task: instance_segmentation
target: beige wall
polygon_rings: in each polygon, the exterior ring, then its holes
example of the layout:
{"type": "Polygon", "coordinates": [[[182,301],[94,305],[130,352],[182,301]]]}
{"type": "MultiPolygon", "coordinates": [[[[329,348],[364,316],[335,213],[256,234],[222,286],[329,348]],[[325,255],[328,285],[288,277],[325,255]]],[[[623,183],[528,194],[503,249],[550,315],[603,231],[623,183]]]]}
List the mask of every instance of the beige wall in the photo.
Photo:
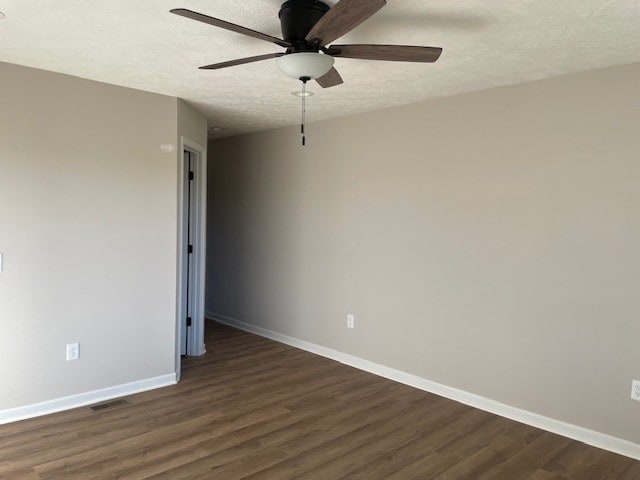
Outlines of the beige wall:
{"type": "Polygon", "coordinates": [[[12,408],[173,373],[175,369],[177,153],[162,153],[160,144],[175,144],[179,131],[193,132],[193,125],[179,126],[177,99],[26,68],[0,63],[0,251],[4,253],[4,272],[0,273],[0,410],[12,408]],[[80,361],[65,362],[65,343],[80,342],[80,361]]]}
{"type": "Polygon", "coordinates": [[[182,99],[178,99],[177,107],[178,123],[178,139],[183,136],[205,148],[207,147],[207,140],[208,134],[206,117],[195,108],[191,106],[182,99]]]}
{"type": "MultiPolygon", "coordinates": [[[[631,380],[640,378],[640,296],[637,291],[640,268],[640,63],[521,85],[446,98],[405,107],[308,125],[308,148],[301,148],[297,127],[216,141],[210,148],[210,212],[207,310],[338,350],[549,417],[640,443],[640,403],[630,400],[631,380]],[[356,329],[346,329],[346,313],[356,314],[356,329]]],[[[313,99],[307,106],[313,116],[313,99]]]]}

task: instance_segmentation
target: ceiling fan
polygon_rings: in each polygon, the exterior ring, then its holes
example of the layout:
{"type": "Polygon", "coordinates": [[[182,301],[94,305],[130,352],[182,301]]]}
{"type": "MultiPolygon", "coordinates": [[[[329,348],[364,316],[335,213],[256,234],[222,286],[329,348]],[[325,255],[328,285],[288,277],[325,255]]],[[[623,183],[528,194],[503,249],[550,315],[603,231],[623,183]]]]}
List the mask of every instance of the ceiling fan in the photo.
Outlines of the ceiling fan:
{"type": "Polygon", "coordinates": [[[272,53],[203,66],[201,69],[213,70],[275,58],[279,58],[278,65],[285,74],[297,79],[314,79],[324,88],[332,87],[343,83],[342,78],[333,66],[333,57],[358,59],[434,63],[440,56],[442,49],[434,47],[391,45],[327,45],[349,32],[385,6],[387,0],[341,0],[332,7],[318,0],[288,0],[282,4],[279,14],[283,39],[275,37],[241,26],[186,9],[172,9],[171,13],[263,40],[286,48],[286,53],[272,53]]]}
{"type": "Polygon", "coordinates": [[[304,100],[306,83],[313,78],[323,89],[343,84],[343,79],[334,67],[334,58],[351,58],[356,59],[431,63],[439,59],[442,48],[417,46],[360,44],[356,45],[328,45],[362,23],[386,5],[386,0],[340,0],[332,7],[318,0],[288,0],[282,4],[279,14],[283,39],[186,9],[172,9],[171,13],[275,44],[286,49],[285,53],[271,53],[203,66],[199,69],[213,70],[275,58],[281,71],[287,75],[303,82],[303,124],[302,129],[304,145],[304,100]]]}

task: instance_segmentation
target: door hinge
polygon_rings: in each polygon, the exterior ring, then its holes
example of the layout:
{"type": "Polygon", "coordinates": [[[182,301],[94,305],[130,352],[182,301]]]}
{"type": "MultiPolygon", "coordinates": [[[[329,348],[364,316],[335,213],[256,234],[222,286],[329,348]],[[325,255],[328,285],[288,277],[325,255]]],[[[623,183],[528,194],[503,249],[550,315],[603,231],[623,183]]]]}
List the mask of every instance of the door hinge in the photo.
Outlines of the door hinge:
{"type": "Polygon", "coordinates": [[[186,320],[186,325],[187,327],[191,327],[192,325],[192,319],[191,317],[187,317],[186,320]]]}
{"type": "Polygon", "coordinates": [[[194,173],[193,171],[189,171],[189,180],[194,180],[194,173]]]}
{"type": "Polygon", "coordinates": [[[188,254],[192,254],[193,252],[193,245],[188,245],[188,246],[187,250],[188,254]]]}

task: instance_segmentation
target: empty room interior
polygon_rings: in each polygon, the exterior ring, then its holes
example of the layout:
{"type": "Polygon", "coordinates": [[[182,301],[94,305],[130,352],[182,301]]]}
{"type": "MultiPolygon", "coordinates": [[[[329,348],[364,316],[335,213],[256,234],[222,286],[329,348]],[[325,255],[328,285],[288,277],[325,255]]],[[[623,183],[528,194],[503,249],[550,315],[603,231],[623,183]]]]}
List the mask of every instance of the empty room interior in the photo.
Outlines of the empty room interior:
{"type": "Polygon", "coordinates": [[[640,473],[640,4],[636,1],[418,1],[353,0],[159,1],[0,0],[0,480],[231,479],[502,480],[639,480],[640,473]]]}

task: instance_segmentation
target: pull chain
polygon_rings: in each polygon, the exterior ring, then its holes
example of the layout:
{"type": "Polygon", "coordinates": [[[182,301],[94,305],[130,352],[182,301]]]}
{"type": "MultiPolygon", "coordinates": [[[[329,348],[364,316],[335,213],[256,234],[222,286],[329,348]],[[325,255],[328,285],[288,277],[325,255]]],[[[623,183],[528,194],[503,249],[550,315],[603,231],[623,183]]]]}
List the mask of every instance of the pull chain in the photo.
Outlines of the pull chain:
{"type": "Polygon", "coordinates": [[[306,95],[307,97],[306,89],[307,82],[311,78],[307,77],[303,77],[299,80],[301,80],[303,84],[302,89],[302,115],[301,124],[302,146],[306,146],[305,124],[306,122],[306,95]]]}

